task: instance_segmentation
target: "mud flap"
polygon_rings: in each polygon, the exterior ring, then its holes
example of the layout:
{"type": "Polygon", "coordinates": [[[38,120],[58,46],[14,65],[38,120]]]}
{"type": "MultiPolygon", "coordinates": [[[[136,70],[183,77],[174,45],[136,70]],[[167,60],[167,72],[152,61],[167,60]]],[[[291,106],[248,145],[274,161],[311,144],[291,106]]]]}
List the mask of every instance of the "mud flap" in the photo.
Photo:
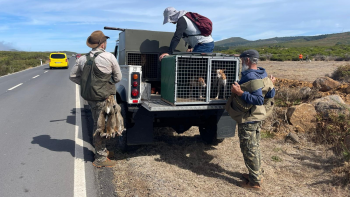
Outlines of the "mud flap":
{"type": "Polygon", "coordinates": [[[133,127],[127,129],[127,145],[132,145],[151,144],[153,141],[153,119],[154,121],[153,113],[151,113],[143,107],[140,107],[135,113],[133,118],[135,123],[133,127]]]}
{"type": "Polygon", "coordinates": [[[217,139],[221,139],[229,137],[233,137],[235,136],[236,122],[230,116],[226,110],[223,110],[222,114],[220,113],[218,114],[217,131],[217,139]]]}

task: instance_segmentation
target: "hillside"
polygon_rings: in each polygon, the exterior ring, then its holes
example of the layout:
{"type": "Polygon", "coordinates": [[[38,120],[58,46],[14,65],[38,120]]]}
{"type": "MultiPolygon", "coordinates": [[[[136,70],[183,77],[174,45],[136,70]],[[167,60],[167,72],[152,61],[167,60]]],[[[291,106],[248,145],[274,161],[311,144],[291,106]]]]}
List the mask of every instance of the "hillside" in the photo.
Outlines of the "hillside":
{"type": "Polygon", "coordinates": [[[238,37],[229,38],[221,41],[215,42],[216,50],[223,50],[231,48],[246,47],[262,47],[273,46],[294,47],[298,47],[321,46],[332,46],[341,44],[344,45],[350,45],[350,32],[344,32],[346,33],[329,34],[313,36],[306,36],[284,37],[278,37],[266,39],[260,39],[255,41],[251,41],[238,37]]]}

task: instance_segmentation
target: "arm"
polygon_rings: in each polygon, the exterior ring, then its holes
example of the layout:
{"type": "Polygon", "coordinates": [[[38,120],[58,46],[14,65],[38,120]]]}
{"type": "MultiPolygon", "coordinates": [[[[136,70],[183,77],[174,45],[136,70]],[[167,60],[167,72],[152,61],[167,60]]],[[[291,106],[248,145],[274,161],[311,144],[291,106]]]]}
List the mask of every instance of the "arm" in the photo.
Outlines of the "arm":
{"type": "Polygon", "coordinates": [[[176,32],[175,32],[170,44],[169,51],[168,53],[172,55],[177,46],[180,41],[181,37],[182,39],[183,34],[187,28],[187,24],[185,19],[182,17],[178,20],[176,28],[176,32]]]}
{"type": "Polygon", "coordinates": [[[73,82],[79,85],[80,85],[81,81],[81,76],[82,72],[80,68],[80,65],[82,62],[83,57],[82,57],[78,59],[75,64],[70,73],[69,79],[73,82]]]}
{"type": "Polygon", "coordinates": [[[274,87],[271,91],[267,92],[268,93],[264,96],[267,98],[273,98],[275,95],[275,89],[274,87]]]}
{"type": "Polygon", "coordinates": [[[243,93],[241,97],[246,103],[256,105],[263,105],[264,101],[264,99],[262,93],[262,89],[259,89],[255,91],[250,93],[246,91],[243,93]]]}
{"type": "Polygon", "coordinates": [[[119,64],[118,63],[116,58],[111,53],[112,59],[111,57],[112,69],[112,77],[115,83],[117,83],[122,79],[122,75],[119,64]]]}

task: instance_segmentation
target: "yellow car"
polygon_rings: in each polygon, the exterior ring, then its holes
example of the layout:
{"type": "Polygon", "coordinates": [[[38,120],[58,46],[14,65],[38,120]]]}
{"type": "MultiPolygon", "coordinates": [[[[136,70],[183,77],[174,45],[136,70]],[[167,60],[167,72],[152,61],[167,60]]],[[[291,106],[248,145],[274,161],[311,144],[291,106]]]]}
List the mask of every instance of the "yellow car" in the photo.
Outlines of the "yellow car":
{"type": "Polygon", "coordinates": [[[64,53],[51,53],[50,56],[50,60],[49,65],[50,69],[55,68],[64,68],[68,69],[69,65],[69,62],[66,54],[64,53]]]}

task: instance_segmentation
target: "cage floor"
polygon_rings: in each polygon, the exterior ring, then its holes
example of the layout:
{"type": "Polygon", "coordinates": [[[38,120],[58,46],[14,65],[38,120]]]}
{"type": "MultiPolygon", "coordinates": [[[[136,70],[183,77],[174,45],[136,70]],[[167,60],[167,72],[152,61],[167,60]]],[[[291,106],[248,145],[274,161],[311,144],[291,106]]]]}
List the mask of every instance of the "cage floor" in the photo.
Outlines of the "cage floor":
{"type": "Polygon", "coordinates": [[[191,102],[195,103],[196,102],[205,102],[206,100],[204,96],[201,100],[201,98],[176,98],[176,102],[179,103],[183,103],[187,102],[185,103],[191,102]]]}

